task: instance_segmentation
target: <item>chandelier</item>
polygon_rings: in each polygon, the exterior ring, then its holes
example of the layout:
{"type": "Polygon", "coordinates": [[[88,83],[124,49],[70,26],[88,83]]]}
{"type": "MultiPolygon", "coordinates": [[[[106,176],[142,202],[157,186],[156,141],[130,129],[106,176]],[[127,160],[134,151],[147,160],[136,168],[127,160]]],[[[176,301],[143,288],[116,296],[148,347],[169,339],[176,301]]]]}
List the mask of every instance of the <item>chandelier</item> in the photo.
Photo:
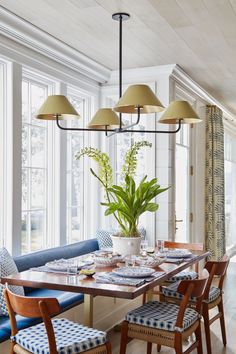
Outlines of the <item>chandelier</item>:
{"type": "Polygon", "coordinates": [[[140,84],[130,85],[122,96],[122,33],[123,21],[130,20],[130,14],[121,12],[113,14],[112,19],[119,22],[119,100],[113,109],[109,108],[100,108],[90,122],[87,127],[75,128],[62,126],[60,123],[61,120],[75,119],[81,118],[79,114],[64,95],[52,95],[47,98],[37,113],[36,118],[47,120],[56,120],[57,125],[60,129],[68,131],[95,131],[104,132],[108,136],[118,133],[124,133],[128,132],[137,133],[164,133],[169,134],[177,133],[183,124],[199,123],[201,120],[191,106],[187,101],[173,101],[164,112],[158,122],[166,124],[174,125],[176,129],[168,130],[162,130],[134,129],[139,123],[142,114],[149,114],[161,112],[165,109],[157,97],[148,85],[140,84]],[[129,125],[124,125],[122,118],[122,113],[135,114],[137,117],[135,122],[129,125]]]}

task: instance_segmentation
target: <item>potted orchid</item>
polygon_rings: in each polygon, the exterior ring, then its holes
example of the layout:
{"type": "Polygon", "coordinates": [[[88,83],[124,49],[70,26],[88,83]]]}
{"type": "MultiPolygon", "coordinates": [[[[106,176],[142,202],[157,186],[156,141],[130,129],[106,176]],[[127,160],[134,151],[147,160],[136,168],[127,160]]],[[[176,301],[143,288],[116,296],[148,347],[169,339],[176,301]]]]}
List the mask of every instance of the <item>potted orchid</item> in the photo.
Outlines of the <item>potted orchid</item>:
{"type": "Polygon", "coordinates": [[[87,155],[98,163],[98,174],[91,168],[91,172],[98,180],[104,191],[105,201],[100,204],[106,207],[105,216],[114,215],[119,227],[119,232],[112,236],[113,247],[117,253],[124,254],[139,254],[141,238],[138,229],[139,220],[141,215],[146,212],[156,212],[159,206],[154,200],[157,195],[166,191],[169,187],[165,188],[161,188],[156,178],[147,181],[147,176],[144,176],[140,182],[136,183],[134,179],[137,167],[137,157],[139,150],[143,147],[151,147],[151,143],[144,141],[140,141],[133,144],[126,154],[121,173],[121,181],[120,185],[113,184],[113,172],[110,161],[109,156],[98,149],[90,148],[92,147],[85,148],[76,154],[77,159],[87,155]]]}

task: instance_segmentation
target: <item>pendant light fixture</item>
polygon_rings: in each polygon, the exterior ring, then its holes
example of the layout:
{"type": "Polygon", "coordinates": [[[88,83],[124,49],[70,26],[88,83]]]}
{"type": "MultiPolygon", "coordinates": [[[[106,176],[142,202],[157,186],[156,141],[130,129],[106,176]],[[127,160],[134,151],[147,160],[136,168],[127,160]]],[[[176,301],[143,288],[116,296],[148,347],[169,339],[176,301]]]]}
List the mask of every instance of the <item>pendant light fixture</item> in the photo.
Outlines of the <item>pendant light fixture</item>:
{"type": "Polygon", "coordinates": [[[60,129],[68,131],[94,131],[105,132],[108,137],[116,133],[130,132],[159,133],[177,133],[180,129],[182,124],[186,123],[190,124],[202,121],[187,101],[173,101],[166,110],[159,121],[161,123],[175,125],[175,130],[147,130],[133,129],[140,121],[141,114],[159,113],[165,109],[157,97],[148,85],[140,84],[130,85],[122,96],[122,29],[123,21],[130,20],[130,14],[121,12],[113,14],[112,19],[119,22],[119,100],[113,109],[109,108],[102,108],[98,110],[86,128],[85,127],[79,128],[64,127],[60,124],[60,120],[71,119],[78,119],[80,116],[65,96],[59,95],[52,95],[48,97],[37,113],[36,118],[48,120],[56,120],[57,125],[60,129]],[[134,114],[138,115],[135,123],[128,125],[124,125],[122,118],[122,113],[134,114]]]}

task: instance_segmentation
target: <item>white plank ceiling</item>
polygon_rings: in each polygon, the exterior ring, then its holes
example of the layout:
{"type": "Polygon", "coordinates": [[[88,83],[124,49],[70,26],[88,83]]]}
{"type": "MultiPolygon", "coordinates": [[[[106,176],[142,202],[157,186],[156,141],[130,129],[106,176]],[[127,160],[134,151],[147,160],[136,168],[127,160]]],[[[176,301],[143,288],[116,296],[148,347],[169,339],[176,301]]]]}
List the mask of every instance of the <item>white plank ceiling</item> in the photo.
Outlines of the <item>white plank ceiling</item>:
{"type": "Polygon", "coordinates": [[[118,23],[111,20],[111,14],[118,11],[123,11],[131,13],[131,20],[124,23],[124,68],[151,66],[177,63],[196,81],[210,93],[223,103],[232,113],[236,114],[236,0],[36,0],[0,0],[1,5],[19,16],[109,68],[118,69],[118,23]]]}

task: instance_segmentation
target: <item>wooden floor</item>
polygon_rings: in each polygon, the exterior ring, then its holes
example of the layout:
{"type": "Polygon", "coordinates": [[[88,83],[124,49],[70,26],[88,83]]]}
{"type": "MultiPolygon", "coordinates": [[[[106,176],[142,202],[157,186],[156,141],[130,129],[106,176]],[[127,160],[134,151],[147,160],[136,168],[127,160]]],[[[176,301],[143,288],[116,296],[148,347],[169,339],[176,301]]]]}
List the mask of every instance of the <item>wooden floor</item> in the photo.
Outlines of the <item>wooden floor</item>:
{"type": "MultiPolygon", "coordinates": [[[[224,295],[226,323],[227,339],[228,343],[226,347],[223,347],[221,339],[221,334],[220,329],[219,320],[212,324],[211,329],[212,350],[212,354],[236,354],[236,262],[231,262],[228,271],[227,278],[225,282],[224,295]]],[[[128,345],[126,353],[129,354],[146,354],[146,343],[136,340],[132,340],[128,345]]],[[[120,332],[111,331],[109,334],[109,338],[112,344],[112,354],[119,354],[120,332]]],[[[162,347],[161,353],[170,354],[176,352],[171,349],[166,347],[162,347]]],[[[203,353],[207,354],[205,343],[205,338],[203,338],[203,353]]],[[[154,344],[152,352],[153,353],[157,354],[156,346],[154,344]]],[[[197,351],[191,352],[195,354],[198,352],[197,351]]],[[[214,309],[211,313],[214,314],[214,309]]]]}

